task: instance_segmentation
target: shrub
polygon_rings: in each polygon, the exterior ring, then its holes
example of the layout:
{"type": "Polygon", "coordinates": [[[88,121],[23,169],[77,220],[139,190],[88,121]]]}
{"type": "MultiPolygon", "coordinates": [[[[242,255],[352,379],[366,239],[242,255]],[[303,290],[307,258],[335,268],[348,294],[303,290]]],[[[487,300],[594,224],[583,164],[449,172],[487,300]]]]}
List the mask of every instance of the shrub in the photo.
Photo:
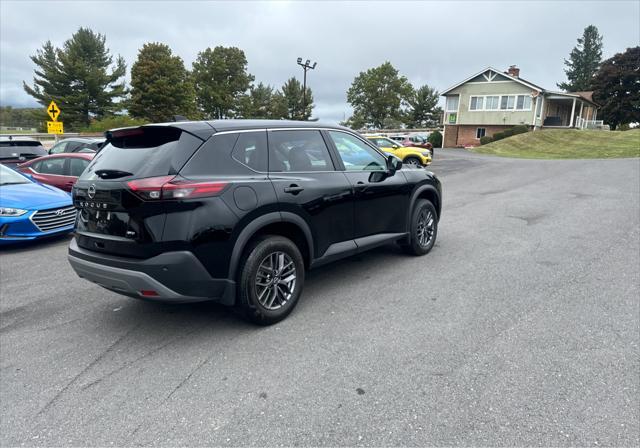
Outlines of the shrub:
{"type": "Polygon", "coordinates": [[[483,145],[490,143],[494,140],[493,139],[491,136],[486,136],[486,135],[480,138],[480,144],[483,145]]]}
{"type": "Polygon", "coordinates": [[[623,131],[627,131],[631,129],[630,125],[628,124],[629,123],[619,124],[616,130],[623,131]]]}
{"type": "Polygon", "coordinates": [[[436,130],[431,133],[427,139],[433,146],[435,148],[441,148],[442,146],[442,134],[437,130],[436,130]]]}
{"type": "Polygon", "coordinates": [[[146,123],[146,121],[141,119],[134,119],[127,115],[113,115],[115,116],[106,117],[100,120],[94,120],[89,126],[82,129],[82,132],[103,132],[108,130],[117,128],[142,125],[146,123]]]}
{"type": "Polygon", "coordinates": [[[506,130],[502,131],[504,137],[502,138],[505,138],[513,136],[514,134],[513,128],[508,128],[510,129],[504,129],[506,130]]]}
{"type": "Polygon", "coordinates": [[[517,125],[512,128],[513,134],[514,135],[525,133],[529,131],[529,127],[525,125],[517,125]]]}
{"type": "Polygon", "coordinates": [[[498,133],[494,133],[492,137],[494,142],[505,138],[505,136],[504,132],[496,132],[498,133]]]}

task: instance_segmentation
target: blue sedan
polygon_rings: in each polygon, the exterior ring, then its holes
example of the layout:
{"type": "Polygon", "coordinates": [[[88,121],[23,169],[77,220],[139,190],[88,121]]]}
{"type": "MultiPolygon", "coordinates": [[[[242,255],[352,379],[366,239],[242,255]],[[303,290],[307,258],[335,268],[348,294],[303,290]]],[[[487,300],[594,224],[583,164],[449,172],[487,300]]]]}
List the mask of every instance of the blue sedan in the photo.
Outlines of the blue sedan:
{"type": "Polygon", "coordinates": [[[55,187],[35,182],[29,178],[3,165],[0,165],[0,246],[17,242],[64,234],[73,231],[76,217],[76,212],[69,194],[55,187]]]}

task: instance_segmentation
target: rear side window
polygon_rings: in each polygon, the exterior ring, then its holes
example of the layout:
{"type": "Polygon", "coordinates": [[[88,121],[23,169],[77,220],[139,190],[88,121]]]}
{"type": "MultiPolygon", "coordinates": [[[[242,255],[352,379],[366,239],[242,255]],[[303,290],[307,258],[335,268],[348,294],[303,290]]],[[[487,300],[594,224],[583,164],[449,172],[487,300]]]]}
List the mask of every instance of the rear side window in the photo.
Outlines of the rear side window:
{"type": "Polygon", "coordinates": [[[259,132],[252,132],[240,133],[232,153],[232,157],[236,160],[254,170],[260,172],[266,172],[268,160],[266,134],[263,130],[259,132]]]}
{"type": "Polygon", "coordinates": [[[269,170],[272,172],[299,172],[322,171],[333,171],[334,169],[328,150],[320,131],[314,130],[296,130],[292,131],[271,131],[269,134],[269,170]]]}
{"type": "Polygon", "coordinates": [[[80,177],[88,165],[89,161],[84,159],[78,158],[71,158],[69,162],[69,166],[70,176],[80,177]]]}
{"type": "Polygon", "coordinates": [[[112,178],[110,172],[120,180],[125,177],[142,178],[161,176],[176,174],[202,143],[201,139],[175,128],[167,127],[143,127],[115,132],[101,150],[95,157],[83,175],[83,179],[112,178]]]}

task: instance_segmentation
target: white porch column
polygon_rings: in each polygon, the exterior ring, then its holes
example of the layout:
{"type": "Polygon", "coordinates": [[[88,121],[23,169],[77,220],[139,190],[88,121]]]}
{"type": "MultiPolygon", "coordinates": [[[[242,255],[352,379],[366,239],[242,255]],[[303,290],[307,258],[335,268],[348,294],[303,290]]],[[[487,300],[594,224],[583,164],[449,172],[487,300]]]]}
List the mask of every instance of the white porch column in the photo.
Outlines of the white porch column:
{"type": "Polygon", "coordinates": [[[573,99],[571,115],[569,126],[569,127],[573,127],[573,121],[575,113],[576,98],[573,99]]]}
{"type": "Polygon", "coordinates": [[[579,117],[580,121],[580,128],[583,129],[584,127],[584,121],[582,115],[584,103],[581,100],[580,105],[580,109],[578,117],[579,117]]]}

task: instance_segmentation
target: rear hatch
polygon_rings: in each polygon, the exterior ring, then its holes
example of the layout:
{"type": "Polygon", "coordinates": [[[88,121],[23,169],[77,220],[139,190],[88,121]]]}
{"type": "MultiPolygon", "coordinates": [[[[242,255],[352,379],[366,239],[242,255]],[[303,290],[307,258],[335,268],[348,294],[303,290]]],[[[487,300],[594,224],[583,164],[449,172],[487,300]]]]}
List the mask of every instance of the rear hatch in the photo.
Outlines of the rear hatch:
{"type": "Polygon", "coordinates": [[[25,140],[3,139],[0,143],[0,163],[12,167],[16,165],[41,156],[47,155],[46,151],[39,141],[31,140],[25,140]]]}
{"type": "Polygon", "coordinates": [[[179,202],[154,201],[158,189],[149,187],[170,182],[203,142],[201,138],[175,127],[167,126],[145,126],[114,131],[108,134],[106,142],[79,179],[72,191],[74,204],[79,211],[76,229],[76,238],[79,246],[89,250],[130,257],[145,258],[156,255],[162,251],[162,237],[166,216],[173,208],[181,206],[179,202]]]}

